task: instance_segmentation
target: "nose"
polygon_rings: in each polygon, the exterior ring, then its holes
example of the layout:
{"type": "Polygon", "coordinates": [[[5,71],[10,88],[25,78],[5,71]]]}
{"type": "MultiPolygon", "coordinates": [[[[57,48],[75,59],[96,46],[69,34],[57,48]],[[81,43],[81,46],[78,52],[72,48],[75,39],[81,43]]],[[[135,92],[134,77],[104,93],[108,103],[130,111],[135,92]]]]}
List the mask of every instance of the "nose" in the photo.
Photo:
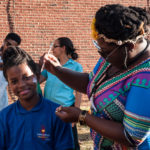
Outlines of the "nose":
{"type": "Polygon", "coordinates": [[[26,82],[24,80],[20,80],[18,84],[19,88],[21,88],[25,86],[26,86],[26,82]]]}
{"type": "Polygon", "coordinates": [[[52,46],[52,52],[54,50],[54,46],[52,46]]]}

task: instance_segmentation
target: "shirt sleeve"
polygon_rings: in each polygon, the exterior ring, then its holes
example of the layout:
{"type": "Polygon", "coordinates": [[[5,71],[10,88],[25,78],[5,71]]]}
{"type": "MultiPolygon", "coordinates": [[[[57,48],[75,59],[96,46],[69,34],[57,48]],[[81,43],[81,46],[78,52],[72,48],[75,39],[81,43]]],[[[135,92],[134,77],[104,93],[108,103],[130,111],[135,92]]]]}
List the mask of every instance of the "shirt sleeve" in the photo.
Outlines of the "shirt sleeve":
{"type": "Polygon", "coordinates": [[[96,73],[98,69],[104,60],[102,57],[98,60],[98,61],[93,70],[93,72],[92,70],[89,74],[89,79],[93,79],[92,78],[96,73]]]}
{"type": "Polygon", "coordinates": [[[5,137],[4,133],[5,129],[4,131],[4,125],[2,121],[1,112],[0,114],[0,150],[6,150],[5,137]]]}
{"type": "Polygon", "coordinates": [[[150,134],[150,110],[149,105],[150,107],[150,100],[149,102],[150,96],[150,87],[147,85],[145,86],[144,87],[142,83],[140,86],[132,85],[127,97],[127,101],[125,109],[123,124],[124,124],[126,136],[127,140],[131,143],[135,145],[138,145],[142,143],[150,134]]]}
{"type": "Polygon", "coordinates": [[[71,125],[70,123],[66,123],[61,120],[56,115],[54,134],[54,139],[55,139],[54,141],[55,145],[54,143],[55,150],[61,150],[59,149],[63,150],[72,149],[74,148],[73,140],[73,137],[71,125]]]}
{"type": "Polygon", "coordinates": [[[81,72],[83,72],[83,68],[81,64],[77,64],[79,65],[77,66],[76,71],[81,72]]]}
{"type": "Polygon", "coordinates": [[[47,79],[48,78],[47,71],[48,70],[43,70],[41,73],[41,75],[45,77],[47,79]]]}

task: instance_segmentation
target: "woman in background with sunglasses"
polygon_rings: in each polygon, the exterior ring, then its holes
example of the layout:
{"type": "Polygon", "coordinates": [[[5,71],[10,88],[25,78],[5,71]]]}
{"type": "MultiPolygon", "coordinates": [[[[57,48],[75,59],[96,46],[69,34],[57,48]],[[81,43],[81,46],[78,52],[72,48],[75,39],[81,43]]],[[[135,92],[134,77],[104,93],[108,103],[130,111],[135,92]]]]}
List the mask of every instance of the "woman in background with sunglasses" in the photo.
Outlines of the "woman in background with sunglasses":
{"type": "MultiPolygon", "coordinates": [[[[75,91],[75,96],[74,94],[74,90],[65,84],[61,81],[57,77],[50,73],[46,70],[43,70],[41,74],[40,83],[46,81],[46,83],[44,89],[44,97],[54,102],[66,107],[70,106],[74,106],[80,108],[81,98],[81,93],[77,91],[75,91]]],[[[78,53],[77,55],[76,50],[74,47],[73,43],[69,38],[65,37],[61,37],[55,40],[52,48],[52,52],[55,57],[59,60],[59,62],[62,66],[63,67],[76,71],[81,72],[83,71],[81,64],[75,61],[78,57],[78,53]]],[[[75,146],[75,150],[79,150],[80,148],[78,141],[78,137],[76,125],[73,122],[72,127],[73,133],[75,146]]]]}

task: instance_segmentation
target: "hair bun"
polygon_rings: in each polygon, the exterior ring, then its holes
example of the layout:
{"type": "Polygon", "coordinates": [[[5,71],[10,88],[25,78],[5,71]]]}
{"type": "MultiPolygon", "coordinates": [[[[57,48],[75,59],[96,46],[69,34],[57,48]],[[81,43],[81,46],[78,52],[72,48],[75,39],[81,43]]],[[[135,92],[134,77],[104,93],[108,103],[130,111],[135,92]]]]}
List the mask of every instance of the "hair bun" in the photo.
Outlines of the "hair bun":
{"type": "Polygon", "coordinates": [[[78,54],[74,52],[70,54],[72,55],[71,56],[73,60],[76,60],[78,58],[78,54]]]}

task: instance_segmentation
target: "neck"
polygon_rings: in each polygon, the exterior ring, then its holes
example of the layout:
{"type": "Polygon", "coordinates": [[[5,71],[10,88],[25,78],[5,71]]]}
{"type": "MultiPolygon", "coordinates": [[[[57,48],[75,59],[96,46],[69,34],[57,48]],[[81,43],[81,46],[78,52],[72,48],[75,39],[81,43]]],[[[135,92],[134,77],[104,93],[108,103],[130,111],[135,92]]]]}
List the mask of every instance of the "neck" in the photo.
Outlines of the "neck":
{"type": "Polygon", "coordinates": [[[149,42],[148,41],[144,39],[143,42],[139,43],[136,44],[135,47],[132,52],[129,53],[129,57],[131,61],[129,62],[135,61],[141,57],[145,52],[145,50],[146,52],[149,46],[149,42]]]}
{"type": "Polygon", "coordinates": [[[59,60],[61,65],[64,65],[69,59],[67,55],[60,57],[59,60]]]}
{"type": "Polygon", "coordinates": [[[33,97],[27,100],[19,100],[23,108],[29,111],[30,110],[35,107],[40,100],[40,98],[38,94],[33,97]]]}
{"type": "Polygon", "coordinates": [[[145,59],[150,56],[147,55],[147,54],[149,47],[149,41],[148,41],[144,39],[141,43],[138,43],[136,44],[134,49],[130,52],[129,53],[128,57],[127,60],[128,58],[127,63],[127,68],[125,66],[125,69],[129,69],[130,68],[140,63],[145,59]]]}

